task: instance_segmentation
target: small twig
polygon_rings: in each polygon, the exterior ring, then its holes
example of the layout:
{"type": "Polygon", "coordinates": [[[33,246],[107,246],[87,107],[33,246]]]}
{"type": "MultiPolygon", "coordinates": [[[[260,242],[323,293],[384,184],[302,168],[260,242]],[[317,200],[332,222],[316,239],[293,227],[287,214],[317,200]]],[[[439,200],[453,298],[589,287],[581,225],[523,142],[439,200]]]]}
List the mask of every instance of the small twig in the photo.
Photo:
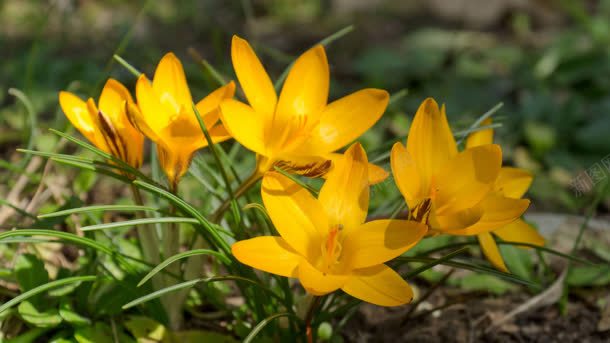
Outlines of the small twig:
{"type": "MultiPolygon", "coordinates": [[[[6,198],[6,201],[13,204],[18,204],[20,195],[29,182],[29,177],[26,175],[32,174],[39,168],[42,163],[42,158],[38,157],[33,157],[30,161],[26,168],[25,173],[20,176],[6,198]]],[[[0,211],[0,224],[3,224],[15,211],[14,209],[8,206],[4,206],[0,211]]]]}
{"type": "Polygon", "coordinates": [[[501,318],[492,322],[484,332],[488,332],[495,328],[500,326],[520,314],[544,306],[553,304],[561,298],[564,288],[564,281],[566,277],[568,268],[565,268],[558,278],[547,290],[531,298],[508,313],[501,318]]]}

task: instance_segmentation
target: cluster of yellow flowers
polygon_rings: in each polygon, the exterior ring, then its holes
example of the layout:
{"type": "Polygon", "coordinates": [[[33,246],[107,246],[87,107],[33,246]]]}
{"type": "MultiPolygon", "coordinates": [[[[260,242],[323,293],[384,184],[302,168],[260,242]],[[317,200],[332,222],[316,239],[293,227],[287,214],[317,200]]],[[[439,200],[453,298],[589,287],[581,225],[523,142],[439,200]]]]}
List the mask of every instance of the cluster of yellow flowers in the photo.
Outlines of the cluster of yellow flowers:
{"type": "Polygon", "coordinates": [[[267,73],[248,42],[233,36],[231,55],[234,69],[248,104],[234,99],[235,84],[231,82],[216,90],[194,105],[181,63],[172,53],[165,55],[158,65],[152,83],[144,74],[138,78],[136,86],[137,104],[126,88],[116,80],[108,80],[96,105],[92,98],[85,102],[69,92],[60,92],[60,105],[69,119],[91,143],[137,168],[141,165],[145,135],[156,144],[161,165],[166,174],[171,190],[175,190],[195,151],[208,145],[195,114],[195,107],[214,144],[232,138],[257,155],[257,166],[251,180],[263,179],[261,189],[264,205],[280,236],[264,236],[237,242],[232,247],[233,254],[242,263],[267,272],[298,279],[309,294],[322,295],[340,289],[357,298],[383,306],[401,305],[412,300],[412,290],[403,278],[384,263],[404,253],[427,235],[477,235],[484,254],[495,267],[507,271],[492,233],[507,241],[544,245],[544,241],[537,231],[520,219],[530,202],[522,198],[533,178],[524,170],[502,166],[501,148],[493,143],[493,129],[482,130],[469,135],[464,151],[459,151],[442,108],[431,98],[425,100],[419,108],[412,123],[406,144],[396,143],[391,152],[391,167],[394,179],[409,208],[408,220],[387,219],[367,221],[370,186],[387,178],[389,174],[380,167],[369,163],[364,148],[355,142],[343,155],[335,152],[355,140],[378,121],[388,105],[389,93],[379,89],[363,89],[328,104],[329,68],[324,48],[320,44],[302,54],[294,63],[278,97],[267,73]],[[275,171],[275,165],[293,174],[327,178],[317,198],[290,178],[275,171]]]}

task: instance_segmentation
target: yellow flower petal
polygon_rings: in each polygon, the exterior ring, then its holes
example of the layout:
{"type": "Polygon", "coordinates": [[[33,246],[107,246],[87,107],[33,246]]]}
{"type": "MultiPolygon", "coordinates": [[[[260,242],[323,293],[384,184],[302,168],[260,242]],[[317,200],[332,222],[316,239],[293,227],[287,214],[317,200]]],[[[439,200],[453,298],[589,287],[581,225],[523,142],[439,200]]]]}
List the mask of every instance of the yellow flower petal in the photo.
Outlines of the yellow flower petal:
{"type": "Polygon", "coordinates": [[[474,147],[459,153],[443,166],[436,176],[432,183],[432,192],[436,207],[436,214],[443,215],[453,213],[473,207],[485,197],[492,188],[495,181],[500,171],[502,160],[502,156],[500,147],[492,144],[474,147]]]}
{"type": "Polygon", "coordinates": [[[356,228],[365,221],[368,212],[369,198],[368,167],[368,163],[366,154],[360,143],[355,143],[345,152],[344,157],[336,166],[334,171],[325,182],[320,191],[318,198],[328,216],[330,226],[342,225],[344,229],[350,230],[356,228]]]}
{"type": "Polygon", "coordinates": [[[259,237],[237,242],[232,245],[231,249],[233,254],[240,262],[257,269],[274,274],[289,277],[297,277],[297,267],[302,257],[287,244],[283,238],[272,236],[267,236],[263,237],[259,237]]]}
{"type": "MultiPolygon", "coordinates": [[[[386,170],[379,166],[369,162],[368,165],[368,180],[370,185],[375,185],[386,180],[389,174],[386,170]]],[[[323,155],[327,158],[332,161],[331,167],[326,174],[323,175],[324,178],[328,178],[330,174],[334,172],[334,167],[344,158],[344,154],[335,153],[323,155]]]]}
{"type": "Polygon", "coordinates": [[[201,116],[205,126],[209,129],[214,126],[220,117],[220,111],[219,106],[223,100],[233,98],[235,91],[235,83],[232,81],[227,84],[217,89],[201,100],[196,105],[196,107],[201,116]]]}
{"type": "Polygon", "coordinates": [[[119,82],[113,79],[108,79],[103,89],[98,102],[99,108],[110,120],[116,128],[120,130],[125,126],[130,126],[125,115],[125,102],[134,102],[130,92],[119,82]]]}
{"type": "Polygon", "coordinates": [[[495,184],[494,189],[507,197],[514,198],[521,198],[526,193],[532,182],[533,178],[532,174],[525,170],[517,168],[507,167],[502,167],[495,184]]]}
{"type": "Polygon", "coordinates": [[[342,287],[349,278],[347,275],[324,274],[309,263],[306,259],[302,259],[299,264],[298,269],[298,277],[301,283],[308,293],[315,295],[323,295],[334,291],[342,287]]]}
{"type": "Polygon", "coordinates": [[[167,53],[160,61],[156,69],[152,83],[152,87],[156,92],[160,98],[161,102],[168,105],[173,108],[176,113],[180,111],[180,106],[190,109],[192,105],[192,97],[186,79],[182,64],[176,56],[172,53],[167,53]]]}
{"type": "Polygon", "coordinates": [[[489,195],[477,206],[474,209],[466,210],[461,213],[445,216],[438,216],[435,218],[439,221],[439,225],[444,228],[445,233],[455,235],[472,235],[484,232],[498,229],[518,219],[528,208],[530,201],[526,199],[516,199],[508,198],[496,195],[489,195]],[[470,220],[465,220],[460,218],[463,212],[478,212],[479,219],[472,225],[464,225],[469,224],[470,220]]]}
{"type": "Polygon", "coordinates": [[[386,91],[378,89],[364,89],[344,97],[329,104],[320,115],[319,124],[313,130],[308,138],[295,150],[294,154],[322,154],[336,151],[358,138],[378,121],[386,109],[389,99],[389,95],[386,91]]]}
{"type": "MultiPolygon", "coordinates": [[[[488,144],[493,144],[493,129],[486,129],[471,133],[468,137],[466,141],[466,147],[468,148],[488,144]]],[[[481,124],[481,126],[487,126],[492,124],[492,119],[487,117],[481,124]]]]}
{"type": "MultiPolygon", "coordinates": [[[[228,131],[226,129],[222,124],[220,124],[213,127],[213,128],[209,130],[210,135],[214,144],[222,142],[231,138],[232,138],[228,131]]],[[[205,136],[203,141],[198,148],[208,147],[208,142],[206,141],[205,136]]]]}
{"type": "Polygon", "coordinates": [[[188,169],[194,150],[190,147],[179,149],[174,146],[169,147],[162,143],[157,143],[157,152],[159,160],[159,164],[165,173],[171,188],[176,188],[179,182],[181,177],[185,174],[188,169]]]}
{"type": "Polygon", "coordinates": [[[395,182],[406,201],[409,207],[414,207],[421,201],[430,196],[428,188],[424,189],[415,161],[405,147],[400,142],[396,142],[391,151],[391,167],[395,182]]]}
{"type": "Polygon", "coordinates": [[[414,160],[419,172],[423,189],[429,189],[433,177],[436,172],[452,158],[457,154],[457,148],[456,143],[446,118],[444,107],[440,110],[435,100],[431,98],[427,98],[419,107],[412,122],[408,136],[407,143],[407,149],[414,160]]]}
{"type": "MultiPolygon", "coordinates": [[[[153,88],[150,82],[145,75],[141,75],[138,79],[136,85],[136,94],[141,120],[132,120],[132,123],[153,141],[158,142],[160,138],[159,134],[164,128],[168,126],[171,118],[173,109],[167,107],[161,103],[159,96],[153,88]],[[144,127],[144,123],[146,124],[146,128],[144,127]]],[[[131,119],[135,119],[136,116],[132,116],[131,119]]],[[[134,111],[132,115],[136,114],[134,111]]]]}
{"type": "Polygon", "coordinates": [[[277,96],[275,90],[267,73],[255,53],[252,49],[247,41],[236,36],[233,36],[232,40],[231,55],[234,69],[240,84],[250,105],[255,111],[260,113],[267,119],[271,119],[274,113],[277,102],[277,96]]]}
{"type": "Polygon", "coordinates": [[[153,141],[159,143],[160,139],[157,134],[148,124],[145,117],[140,110],[139,107],[132,103],[126,103],[126,113],[130,123],[136,128],[143,134],[153,141]]]}
{"type": "Polygon", "coordinates": [[[539,246],[545,246],[545,239],[540,235],[536,229],[522,219],[518,219],[513,222],[493,231],[493,233],[499,236],[503,240],[509,242],[513,242],[526,243],[533,244],[539,246]]]}
{"type": "Polygon", "coordinates": [[[358,228],[345,233],[345,237],[342,247],[342,255],[348,260],[344,262],[350,267],[355,269],[369,267],[384,263],[400,255],[412,247],[421,240],[428,230],[427,225],[413,221],[399,220],[376,220],[362,224],[358,228]]]}
{"type": "Polygon", "coordinates": [[[69,92],[61,91],[59,94],[59,101],[63,111],[72,124],[91,142],[95,144],[95,139],[94,135],[95,127],[91,116],[85,102],[75,95],[69,92]]]}
{"type": "Polygon", "coordinates": [[[322,236],[328,230],[328,221],[321,205],[310,193],[288,178],[276,172],[269,172],[264,175],[261,189],[263,202],[274,225],[278,232],[292,248],[304,256],[312,259],[320,254],[322,236]]]}
{"type": "Polygon", "coordinates": [[[496,268],[501,271],[505,272],[509,272],[506,266],[495,241],[491,234],[488,232],[484,232],[477,235],[480,245],[482,251],[490,263],[496,268]]]}
{"type": "Polygon", "coordinates": [[[413,298],[413,291],[406,281],[390,268],[384,265],[376,265],[378,266],[355,270],[353,274],[348,280],[342,288],[342,290],[354,297],[370,303],[382,306],[399,306],[410,302],[413,298]]]}
{"type": "Polygon", "coordinates": [[[329,90],[329,72],[327,59],[325,51],[321,45],[317,45],[304,53],[296,60],[287,77],[282,89],[273,122],[272,130],[284,129],[292,117],[299,117],[306,118],[308,124],[315,124],[321,112],[327,103],[329,90]]]}
{"type": "Polygon", "coordinates": [[[144,137],[130,122],[127,112],[128,103],[134,106],[134,102],[128,90],[119,82],[113,79],[109,79],[106,83],[100,96],[99,103],[99,108],[101,112],[98,116],[100,124],[106,122],[106,126],[100,125],[101,132],[108,131],[108,125],[112,126],[114,134],[107,132],[104,133],[108,147],[120,152],[120,156],[115,153],[115,156],[119,157],[135,168],[139,168],[142,165],[144,137]],[[107,121],[103,120],[107,117],[107,121]]]}
{"type": "Polygon", "coordinates": [[[264,119],[261,113],[257,112],[245,104],[233,99],[227,99],[222,102],[220,106],[221,112],[221,118],[227,131],[241,144],[250,150],[262,155],[266,154],[264,135],[264,119]]]}

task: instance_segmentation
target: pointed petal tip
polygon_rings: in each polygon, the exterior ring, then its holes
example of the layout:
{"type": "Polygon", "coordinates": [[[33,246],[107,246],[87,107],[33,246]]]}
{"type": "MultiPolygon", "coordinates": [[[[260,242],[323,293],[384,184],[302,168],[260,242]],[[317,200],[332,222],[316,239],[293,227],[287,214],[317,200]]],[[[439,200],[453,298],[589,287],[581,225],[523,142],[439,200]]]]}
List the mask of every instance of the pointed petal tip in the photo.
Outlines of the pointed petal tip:
{"type": "Polygon", "coordinates": [[[420,110],[430,115],[437,116],[441,115],[441,109],[440,109],[438,104],[434,98],[430,97],[428,97],[423,101],[418,110],[418,113],[420,110]]]}
{"type": "Polygon", "coordinates": [[[324,46],[320,44],[318,44],[309,50],[319,56],[319,58],[320,58],[325,61],[327,66],[328,66],[327,59],[327,55],[324,46]]]}
{"type": "Polygon", "coordinates": [[[176,55],[172,52],[168,52],[162,57],[161,61],[166,60],[179,60],[176,55]]]}

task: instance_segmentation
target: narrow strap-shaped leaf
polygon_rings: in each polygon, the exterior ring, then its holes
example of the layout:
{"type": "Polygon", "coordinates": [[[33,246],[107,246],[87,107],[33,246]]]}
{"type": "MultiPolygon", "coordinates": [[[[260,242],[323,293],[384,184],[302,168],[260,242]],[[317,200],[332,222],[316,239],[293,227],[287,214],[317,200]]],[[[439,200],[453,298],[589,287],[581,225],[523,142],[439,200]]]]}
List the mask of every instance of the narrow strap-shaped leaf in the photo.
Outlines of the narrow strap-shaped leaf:
{"type": "Polygon", "coordinates": [[[303,182],[292,174],[286,171],[278,166],[274,166],[275,171],[276,171],[285,176],[303,188],[308,190],[311,193],[316,196],[317,196],[319,192],[315,189],[309,185],[303,182]]]}
{"type": "Polygon", "coordinates": [[[192,218],[178,217],[163,217],[159,218],[145,218],[130,220],[115,222],[99,224],[81,227],[81,231],[90,231],[119,228],[135,226],[136,225],[142,225],[162,223],[183,223],[200,224],[197,220],[192,218]]]}
{"type": "Polygon", "coordinates": [[[54,157],[49,160],[53,160],[52,161],[79,168],[92,171],[101,174],[106,175],[121,181],[125,183],[129,183],[131,181],[123,175],[115,173],[113,171],[103,168],[98,167],[93,164],[85,163],[76,161],[71,159],[67,159],[54,157]]]}
{"type": "MultiPolygon", "coordinates": [[[[440,263],[440,264],[463,269],[489,274],[512,282],[521,284],[535,288],[540,289],[540,285],[521,278],[509,273],[502,272],[492,268],[475,264],[465,262],[461,261],[460,262],[447,260],[440,263]]],[[[432,258],[412,257],[399,257],[395,260],[406,262],[411,262],[430,263],[434,262],[439,259],[432,258]]]]}
{"type": "Polygon", "coordinates": [[[408,89],[404,88],[395,93],[391,94],[388,105],[390,105],[403,98],[409,94],[408,89]]]}
{"type": "Polygon", "coordinates": [[[197,108],[197,107],[193,102],[192,107],[194,112],[196,116],[197,120],[206,140],[221,173],[221,175],[225,184],[225,188],[229,194],[231,199],[235,199],[234,195],[228,175],[224,164],[223,164],[215,144],[209,132],[202,119],[201,114],[197,108]]]}
{"type": "Polygon", "coordinates": [[[460,254],[468,249],[467,247],[463,247],[448,254],[443,256],[440,258],[425,264],[411,271],[404,276],[404,278],[411,278],[437,265],[450,260],[454,257],[460,254]]]}
{"type": "MultiPolygon", "coordinates": [[[[501,102],[497,104],[492,108],[479,117],[466,131],[474,132],[486,119],[490,117],[494,114],[501,108],[503,107],[503,103],[501,102]]],[[[458,142],[457,140],[457,145],[460,145],[466,137],[467,136],[463,136],[458,142]]],[[[456,136],[455,133],[454,136],[456,136]]]]}
{"type": "Polygon", "coordinates": [[[180,283],[161,289],[136,299],[122,306],[123,309],[127,309],[160,297],[168,293],[191,287],[199,283],[205,283],[225,281],[238,281],[247,282],[260,287],[268,293],[281,301],[284,300],[271,290],[265,287],[259,283],[253,280],[238,276],[228,275],[226,276],[218,276],[191,280],[180,283]]]}
{"type": "MultiPolygon", "coordinates": [[[[9,88],[8,93],[12,95],[18,99],[24,106],[28,117],[29,131],[29,135],[27,144],[27,148],[32,149],[34,146],[37,128],[37,116],[33,106],[27,95],[20,90],[15,88],[9,88]]],[[[29,162],[31,158],[25,158],[20,162],[21,166],[25,167],[29,162]]]]}
{"type": "Polygon", "coordinates": [[[147,176],[124,161],[88,143],[60,131],[53,129],[48,129],[53,133],[62,137],[92,152],[105,159],[113,162],[119,167],[127,171],[131,174],[145,180],[150,183],[156,183],[147,176]]]}
{"type": "MultiPolygon", "coordinates": [[[[148,183],[138,180],[132,182],[137,186],[149,191],[157,194],[165,198],[186,214],[196,219],[201,225],[211,236],[214,240],[214,242],[226,255],[230,255],[230,247],[226,241],[219,233],[218,227],[210,222],[193,207],[185,201],[172,193],[148,183]]],[[[194,226],[197,228],[200,226],[194,226]]]]}
{"type": "Polygon", "coordinates": [[[0,199],[0,205],[4,205],[9,207],[11,208],[20,214],[24,216],[28,217],[32,219],[37,219],[36,216],[17,206],[3,199],[0,199]]]}
{"type": "Polygon", "coordinates": [[[283,312],[285,313],[278,313],[270,316],[264,319],[256,325],[248,335],[243,341],[245,343],[249,343],[253,341],[253,340],[264,327],[274,320],[281,317],[288,317],[299,318],[294,315],[294,314],[287,312],[283,312]]]}
{"type": "Polygon", "coordinates": [[[39,286],[21,294],[16,297],[11,299],[5,303],[0,306],[0,314],[13,306],[18,304],[23,301],[48,290],[69,284],[79,282],[91,282],[96,280],[97,276],[90,275],[92,276],[81,276],[71,277],[53,281],[39,286]]]}
{"type": "MultiPolygon", "coordinates": [[[[123,165],[106,163],[107,162],[72,155],[38,151],[25,149],[17,149],[18,152],[44,157],[54,161],[84,169],[88,169],[93,171],[97,171],[115,178],[114,175],[118,175],[122,179],[126,179],[124,176],[113,172],[116,171],[122,171],[128,174],[133,174],[133,168],[123,165]],[[99,170],[103,167],[103,171],[99,170]],[[113,174],[109,174],[110,171],[113,174]]],[[[126,182],[131,182],[128,178],[126,182]]]]}
{"type": "Polygon", "coordinates": [[[5,238],[19,236],[44,236],[53,237],[72,242],[76,244],[89,247],[105,254],[113,255],[115,251],[91,239],[66,232],[52,230],[38,229],[19,229],[17,230],[13,230],[0,233],[0,243],[2,243],[5,238]]]}
{"type": "MultiPolygon", "coordinates": [[[[553,249],[536,245],[535,244],[518,242],[500,241],[495,241],[499,245],[504,245],[519,246],[528,247],[537,250],[555,255],[572,261],[587,265],[596,265],[590,261],[585,260],[569,254],[563,253],[553,249]]],[[[419,256],[426,256],[436,252],[458,247],[479,245],[479,242],[463,242],[459,243],[450,244],[428,250],[418,255],[419,256]]]]}
{"type": "Polygon", "coordinates": [[[136,205],[93,205],[95,206],[90,206],[75,208],[68,209],[39,215],[37,217],[41,219],[64,216],[79,213],[85,213],[99,211],[158,211],[158,209],[153,207],[136,205]]]}
{"type": "Polygon", "coordinates": [[[163,261],[152,270],[145,276],[142,279],[137,286],[139,287],[145,283],[155,275],[166,267],[170,264],[179,260],[185,258],[198,255],[212,255],[218,258],[227,264],[231,262],[223,255],[218,252],[208,249],[195,249],[179,253],[170,257],[163,261]]]}
{"type": "MultiPolygon", "coordinates": [[[[320,44],[324,46],[327,46],[333,42],[341,38],[354,30],[354,25],[350,25],[340,30],[321,40],[313,46],[320,44]]],[[[274,88],[278,91],[286,78],[290,70],[294,64],[293,62],[287,66],[282,73],[275,83],[274,88]]]]}
{"type": "Polygon", "coordinates": [[[42,229],[17,229],[0,233],[0,243],[9,243],[4,241],[4,238],[24,236],[42,236],[53,237],[79,245],[95,249],[97,251],[115,258],[123,265],[132,268],[126,261],[126,258],[146,264],[148,263],[120,253],[91,239],[66,232],[42,229]]]}
{"type": "Polygon", "coordinates": [[[118,54],[114,54],[113,57],[114,59],[136,77],[139,77],[142,73],[136,68],[125,60],[120,56],[118,54]]]}

